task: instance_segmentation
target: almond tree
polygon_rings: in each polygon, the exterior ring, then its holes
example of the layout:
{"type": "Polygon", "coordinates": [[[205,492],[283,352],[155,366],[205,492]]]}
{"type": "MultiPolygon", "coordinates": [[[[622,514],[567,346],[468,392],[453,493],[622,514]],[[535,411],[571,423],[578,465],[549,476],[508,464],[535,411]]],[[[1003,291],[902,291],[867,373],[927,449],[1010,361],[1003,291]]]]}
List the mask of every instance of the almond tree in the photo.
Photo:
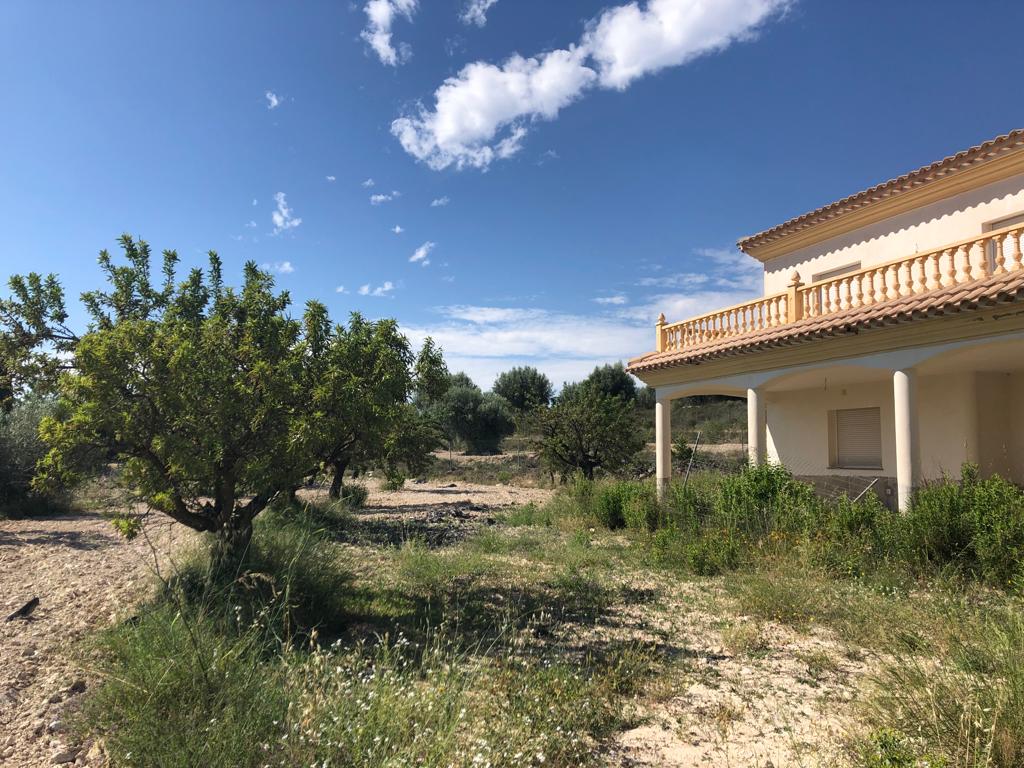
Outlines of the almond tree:
{"type": "Polygon", "coordinates": [[[302,323],[288,316],[289,294],[275,293],[272,277],[252,263],[245,264],[241,288],[224,287],[220,259],[211,251],[208,271],[192,270],[184,281],[175,283],[176,253],[164,251],[162,284],[151,282],[149,246],[126,235],[120,238],[126,264],[116,264],[107,252],[101,253],[99,263],[107,278],[107,288],[82,295],[90,317],[90,330],[75,343],[73,367],[59,379],[62,418],[45,420],[40,431],[50,448],[39,468],[36,485],[78,479],[75,458],[84,446],[100,447],[122,466],[124,480],[154,509],[191,528],[214,534],[213,561],[215,570],[237,567],[249,543],[254,519],[281,489],[293,486],[311,461],[304,441],[295,438],[296,416],[309,400],[301,373],[306,343],[302,323]]]}

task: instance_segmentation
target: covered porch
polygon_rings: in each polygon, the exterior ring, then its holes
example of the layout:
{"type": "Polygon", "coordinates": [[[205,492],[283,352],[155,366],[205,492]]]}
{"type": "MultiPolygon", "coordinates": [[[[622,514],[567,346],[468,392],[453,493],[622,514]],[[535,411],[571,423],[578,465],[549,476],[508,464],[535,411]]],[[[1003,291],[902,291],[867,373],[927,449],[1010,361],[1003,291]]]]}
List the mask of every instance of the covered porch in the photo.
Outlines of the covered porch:
{"type": "Polygon", "coordinates": [[[796,475],[816,483],[858,477],[862,488],[877,478],[875,491],[892,506],[907,509],[914,489],[923,482],[958,472],[964,462],[977,463],[984,475],[995,474],[1024,485],[1024,331],[1000,336],[933,345],[679,383],[659,383],[656,387],[656,467],[660,486],[671,478],[671,400],[704,393],[743,396],[747,399],[747,440],[750,462],[757,464],[767,461],[781,463],[796,475]]]}

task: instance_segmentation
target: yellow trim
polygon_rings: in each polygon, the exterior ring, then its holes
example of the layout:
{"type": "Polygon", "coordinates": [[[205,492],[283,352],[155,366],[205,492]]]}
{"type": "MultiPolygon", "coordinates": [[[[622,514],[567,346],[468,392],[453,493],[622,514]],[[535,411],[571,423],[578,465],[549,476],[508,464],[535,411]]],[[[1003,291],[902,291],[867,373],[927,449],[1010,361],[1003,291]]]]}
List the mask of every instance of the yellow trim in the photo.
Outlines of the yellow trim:
{"type": "Polygon", "coordinates": [[[1024,329],[1024,308],[1005,306],[918,319],[885,327],[797,342],[791,347],[771,347],[767,349],[739,351],[729,356],[702,361],[674,363],[668,368],[631,372],[649,386],[663,386],[692,383],[749,373],[764,372],[815,363],[823,363],[878,353],[997,335],[1024,329]]]}
{"type": "Polygon", "coordinates": [[[763,244],[743,244],[760,236],[756,234],[739,242],[741,250],[763,263],[812,244],[817,243],[929,204],[1024,172],[1024,148],[1016,148],[964,170],[957,170],[954,165],[941,177],[928,181],[922,181],[919,186],[906,191],[893,190],[887,198],[876,202],[866,201],[853,211],[836,211],[829,220],[816,223],[812,219],[805,223],[797,223],[798,230],[788,234],[784,231],[773,237],[771,241],[763,244]]]}

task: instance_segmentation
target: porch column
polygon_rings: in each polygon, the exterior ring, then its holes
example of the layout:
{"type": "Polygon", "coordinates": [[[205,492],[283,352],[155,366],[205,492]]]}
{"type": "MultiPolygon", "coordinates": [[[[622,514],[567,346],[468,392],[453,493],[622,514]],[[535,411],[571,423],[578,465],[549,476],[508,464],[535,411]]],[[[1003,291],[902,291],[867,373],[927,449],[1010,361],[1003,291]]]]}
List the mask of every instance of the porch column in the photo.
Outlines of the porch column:
{"type": "Polygon", "coordinates": [[[671,433],[671,400],[667,398],[656,399],[655,413],[656,429],[656,467],[657,489],[660,498],[670,481],[671,475],[672,442],[671,433]]]}
{"type": "Polygon", "coordinates": [[[751,388],[747,390],[747,426],[748,434],[747,438],[749,458],[750,463],[756,466],[760,466],[765,462],[766,454],[766,428],[765,409],[759,389],[751,388]]]}
{"type": "Polygon", "coordinates": [[[907,511],[920,474],[916,393],[916,372],[911,369],[893,371],[896,466],[899,511],[907,511]]]}

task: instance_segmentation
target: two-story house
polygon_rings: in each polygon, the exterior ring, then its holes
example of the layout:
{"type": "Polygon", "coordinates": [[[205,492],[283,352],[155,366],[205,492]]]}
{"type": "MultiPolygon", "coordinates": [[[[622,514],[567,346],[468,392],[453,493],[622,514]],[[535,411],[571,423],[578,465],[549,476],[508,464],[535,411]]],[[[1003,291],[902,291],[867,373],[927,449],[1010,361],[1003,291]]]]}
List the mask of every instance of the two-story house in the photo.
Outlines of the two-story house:
{"type": "Polygon", "coordinates": [[[629,371],[656,389],[657,476],[662,484],[671,476],[671,399],[698,394],[744,395],[747,399],[749,456],[752,462],[774,461],[813,481],[879,478],[878,489],[906,508],[914,488],[923,481],[958,472],[962,462],[976,462],[986,474],[995,473],[1024,484],[1024,263],[1021,239],[1024,229],[1024,129],[1015,131],[790,220],[740,241],[739,248],[764,264],[764,295],[756,300],[678,322],[657,321],[655,350],[630,361],[629,371]]]}

